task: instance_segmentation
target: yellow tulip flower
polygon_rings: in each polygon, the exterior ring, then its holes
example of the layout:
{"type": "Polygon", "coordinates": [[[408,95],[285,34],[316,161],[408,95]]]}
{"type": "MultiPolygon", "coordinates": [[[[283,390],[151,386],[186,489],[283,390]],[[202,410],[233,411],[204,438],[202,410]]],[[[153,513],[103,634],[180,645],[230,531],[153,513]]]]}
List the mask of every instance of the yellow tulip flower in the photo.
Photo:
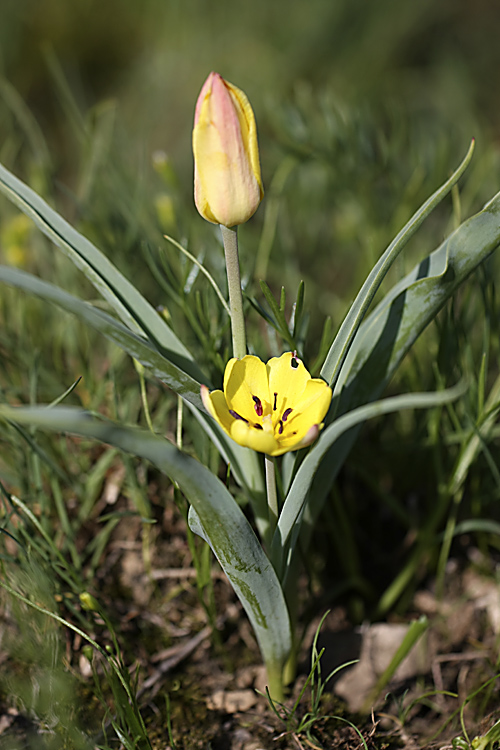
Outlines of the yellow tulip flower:
{"type": "Polygon", "coordinates": [[[263,196],[255,118],[250,104],[244,92],[226,81],[217,73],[211,72],[204,84],[197,100],[192,140],[195,168],[194,184],[195,204],[202,217],[211,222],[230,227],[246,222],[255,212],[263,196]]]}
{"type": "Polygon", "coordinates": [[[247,355],[240,359],[231,358],[225,369],[223,389],[210,392],[206,386],[202,386],[201,393],[204,406],[229,436],[239,444],[272,456],[276,456],[308,446],[316,439],[323,426],[322,422],[330,406],[332,391],[323,380],[312,378],[306,368],[294,353],[288,352],[265,363],[256,356],[247,355]]]}

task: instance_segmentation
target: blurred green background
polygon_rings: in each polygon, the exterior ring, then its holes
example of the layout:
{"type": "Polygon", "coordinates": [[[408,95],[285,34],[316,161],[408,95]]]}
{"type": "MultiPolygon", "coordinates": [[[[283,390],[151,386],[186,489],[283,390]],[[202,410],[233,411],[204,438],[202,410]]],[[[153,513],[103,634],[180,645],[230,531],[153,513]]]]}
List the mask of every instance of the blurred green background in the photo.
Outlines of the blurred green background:
{"type": "MultiPolygon", "coordinates": [[[[161,305],[189,346],[205,346],[202,358],[217,383],[228,354],[228,330],[209,302],[195,338],[191,317],[196,306],[190,294],[204,289],[203,280],[162,237],[165,231],[189,246],[225,288],[224,263],[217,230],[197,216],[192,197],[191,129],[195,100],[208,73],[214,69],[247,92],[257,117],[266,197],[256,215],[240,232],[243,274],[249,295],[261,298],[258,280],[265,277],[275,294],[285,284],[291,303],[300,280],[305,278],[310,321],[304,353],[309,364],[316,358],[325,317],[331,315],[334,332],[370,267],[404,223],[459,163],[474,135],[477,143],[473,164],[457,192],[434,212],[395,264],[384,288],[436,247],[452,229],[498,191],[500,103],[498,96],[500,5],[490,0],[470,4],[464,0],[380,0],[376,3],[365,0],[255,0],[251,3],[201,0],[71,0],[3,0],[0,34],[0,160],[39,192],[103,250],[155,305],[161,305]],[[157,282],[163,271],[170,275],[169,288],[157,282]],[[174,285],[176,300],[167,295],[174,285]]],[[[132,368],[122,368],[123,357],[77,322],[11,290],[1,290],[1,345],[8,399],[51,401],[83,372],[85,380],[73,397],[102,411],[106,394],[102,368],[113,384],[117,370],[124,417],[140,413],[132,368]],[[130,404],[124,394],[128,386],[133,394],[130,404]]],[[[437,367],[443,382],[455,382],[463,371],[478,372],[489,330],[483,326],[484,317],[494,319],[492,290],[487,286],[495,276],[495,259],[483,276],[477,274],[469,286],[479,291],[470,303],[454,306],[442,325],[425,339],[395,385],[398,390],[435,388],[437,367]]],[[[74,268],[3,200],[0,204],[3,260],[19,265],[88,299],[96,295],[74,268]]],[[[276,353],[279,342],[272,340],[255,311],[248,311],[251,347],[263,357],[276,353]]],[[[421,475],[391,467],[403,480],[402,496],[421,475]]],[[[418,435],[412,421],[400,424],[404,435],[418,435]]]]}
{"type": "MultiPolygon", "coordinates": [[[[478,209],[498,190],[500,103],[498,96],[500,5],[490,0],[472,5],[464,0],[380,0],[376,3],[365,0],[255,0],[251,3],[201,0],[71,0],[4,0],[0,36],[0,160],[40,193],[106,253],[155,305],[162,306],[178,334],[194,349],[204,347],[201,357],[216,383],[229,353],[227,325],[211,300],[197,307],[196,294],[204,292],[203,278],[162,238],[165,231],[188,245],[225,289],[223,257],[218,230],[197,216],[192,195],[191,130],[195,100],[208,73],[215,69],[246,92],[256,113],[266,196],[255,217],[240,230],[242,268],[248,295],[262,299],[257,280],[265,278],[276,294],[282,284],[287,288],[289,310],[300,279],[305,279],[310,320],[305,347],[306,362],[315,362],[326,316],[332,319],[330,334],[335,331],[370,267],[404,223],[460,162],[474,136],[477,153],[458,191],[432,214],[391,270],[385,289],[439,244],[459,222],[478,209]],[[193,315],[200,315],[197,335],[192,326],[193,315]]],[[[52,401],[81,373],[85,379],[71,398],[106,412],[106,376],[121,398],[122,417],[134,419],[140,410],[133,370],[122,366],[124,357],[77,322],[15,291],[3,289],[0,296],[1,348],[8,399],[52,401]]],[[[455,382],[464,371],[478,373],[489,331],[482,322],[494,318],[494,291],[488,287],[498,266],[493,258],[485,275],[477,274],[467,287],[478,291],[466,305],[462,294],[440,327],[427,334],[393,386],[397,389],[433,389],[437,382],[455,382]]],[[[94,299],[95,294],[75,268],[23,220],[9,203],[0,201],[2,259],[63,285],[80,297],[94,299]]],[[[254,310],[248,309],[251,348],[265,358],[280,348],[254,310]]],[[[419,443],[426,466],[424,417],[401,422],[400,429],[419,443]]],[[[392,466],[391,484],[398,475],[403,483],[402,496],[421,480],[420,472],[392,466]]],[[[394,444],[394,419],[385,428],[394,444]]],[[[374,445],[373,462],[378,465],[378,448],[374,445]]],[[[155,390],[158,405],[165,399],[155,390]]],[[[430,487],[438,480],[429,473],[430,487]]]]}
{"type": "MultiPolygon", "coordinates": [[[[370,268],[405,222],[457,166],[476,137],[475,159],[458,189],[425,222],[390,272],[384,289],[439,245],[452,230],[498,191],[500,184],[499,127],[500,3],[492,0],[336,0],[3,0],[0,30],[0,161],[34,188],[109,257],[167,317],[217,384],[229,352],[229,329],[201,274],[162,238],[167,232],[190,248],[225,290],[224,262],[218,230],[198,217],[192,198],[191,130],[195,101],[207,74],[213,69],[247,92],[257,119],[266,198],[253,219],[240,230],[242,267],[247,293],[263,301],[257,280],[265,278],[276,295],[285,284],[289,311],[300,279],[306,282],[305,306],[311,313],[304,354],[308,365],[316,359],[326,316],[332,319],[330,335],[335,331],[370,268]]],[[[470,378],[470,391],[455,408],[390,416],[367,425],[332,491],[307,565],[312,583],[304,598],[313,612],[347,594],[351,621],[410,607],[414,591],[426,575],[444,576],[449,549],[440,554],[443,527],[466,520],[470,531],[453,542],[452,553],[464,556],[475,546],[487,560],[500,557],[498,532],[473,521],[499,520],[498,435],[493,431],[470,469],[463,498],[450,498],[450,478],[468,435],[484,416],[483,407],[499,369],[498,303],[495,286],[499,260],[493,257],[465,286],[418,343],[391,385],[396,392],[430,390],[456,383],[464,373],[470,378]]],[[[128,460],[116,517],[100,502],[106,474],[116,457],[111,450],[39,433],[27,436],[3,422],[0,426],[0,481],[27,502],[76,571],[75,591],[104,585],[115,611],[115,590],[99,572],[118,513],[162,518],[170,489],[150,483],[149,469],[128,460]]],[[[51,402],[83,374],[83,380],[67,400],[126,422],[144,424],[138,376],[128,357],[71,317],[17,291],[0,288],[0,396],[9,403],[51,402]]],[[[0,202],[0,258],[95,302],[96,293],[74,267],[2,198],[0,202]]],[[[154,428],[174,439],[176,399],[153,380],[146,382],[154,428]]],[[[281,344],[249,305],[249,342],[262,359],[277,353],[281,344]]],[[[186,416],[186,446],[215,469],[218,460],[186,416]]],[[[66,595],[50,551],[41,546],[54,588],[66,595]]],[[[34,530],[27,523],[23,541],[30,545],[34,530]]],[[[6,516],[23,526],[7,503],[6,516]]],[[[9,561],[19,565],[18,552],[9,552],[9,561]]]]}
{"type": "MultiPolygon", "coordinates": [[[[489,147],[497,142],[500,103],[496,95],[499,64],[498,38],[500,7],[493,1],[483,0],[473,6],[464,0],[414,1],[331,0],[230,2],[98,0],[4,0],[0,36],[0,69],[4,78],[0,100],[0,157],[34,185],[54,192],[55,200],[66,201],[66,215],[80,215],[96,227],[104,194],[128,225],[127,237],[116,235],[109,241],[126,253],[154,197],[154,153],[165,152],[173,171],[177,237],[188,237],[195,250],[197,237],[210,235],[195,214],[192,199],[191,128],[195,99],[207,74],[213,69],[244,89],[252,102],[258,122],[264,182],[268,191],[283,159],[290,154],[298,161],[279,172],[274,186],[282,195],[274,245],[262,249],[258,272],[269,270],[270,281],[295,285],[299,277],[309,275],[326,290],[350,295],[365,273],[356,274],[360,261],[371,263],[421,200],[457,165],[473,135],[477,138],[476,179],[464,209],[475,208],[494,190],[498,161],[489,147]],[[288,270],[284,277],[282,259],[286,252],[288,270]],[[48,182],[33,172],[37,164],[48,182]],[[271,267],[264,261],[271,250],[271,267]]],[[[314,296],[326,315],[335,302],[329,293],[314,296]]],[[[265,206],[242,236],[260,233],[265,206]]]]}

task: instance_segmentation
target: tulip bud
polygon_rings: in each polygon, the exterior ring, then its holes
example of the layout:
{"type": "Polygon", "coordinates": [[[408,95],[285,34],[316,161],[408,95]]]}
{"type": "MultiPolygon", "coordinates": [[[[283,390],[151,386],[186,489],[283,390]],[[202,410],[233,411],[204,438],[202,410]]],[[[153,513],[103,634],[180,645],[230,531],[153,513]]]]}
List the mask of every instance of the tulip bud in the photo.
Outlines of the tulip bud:
{"type": "Polygon", "coordinates": [[[195,189],[195,204],[202,217],[211,222],[230,227],[246,222],[255,212],[263,196],[255,118],[250,104],[246,96],[241,90],[224,80],[219,74],[212,72],[205,81],[197,101],[192,139],[195,167],[194,185],[195,189]]]}

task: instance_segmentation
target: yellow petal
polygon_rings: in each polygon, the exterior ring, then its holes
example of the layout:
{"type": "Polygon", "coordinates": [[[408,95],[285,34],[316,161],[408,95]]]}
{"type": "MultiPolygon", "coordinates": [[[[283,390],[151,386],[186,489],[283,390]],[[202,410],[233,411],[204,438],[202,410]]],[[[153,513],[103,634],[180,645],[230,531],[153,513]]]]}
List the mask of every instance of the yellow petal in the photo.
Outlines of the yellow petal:
{"type": "Polygon", "coordinates": [[[280,449],[282,453],[301,449],[308,446],[316,440],[323,425],[314,424],[308,429],[306,433],[298,442],[285,440],[280,442],[280,449]]]}
{"type": "Polygon", "coordinates": [[[256,451],[265,453],[271,455],[277,455],[276,451],[279,451],[279,445],[272,433],[256,428],[240,420],[235,420],[231,427],[231,437],[239,444],[243,446],[248,447],[256,451]]]}
{"type": "Polygon", "coordinates": [[[331,402],[332,391],[322,379],[312,379],[301,361],[289,352],[278,358],[273,358],[266,365],[257,357],[249,354],[241,359],[231,359],[226,366],[224,378],[224,391],[209,392],[206,387],[202,386],[202,400],[208,411],[234,440],[241,445],[269,455],[276,456],[308,446],[318,437],[331,402]]]}
{"type": "Polygon", "coordinates": [[[304,394],[304,398],[297,403],[296,407],[289,415],[284,425],[284,429],[280,442],[282,445],[287,446],[287,450],[296,450],[290,446],[303,442],[311,427],[317,425],[321,425],[328,411],[331,401],[331,390],[324,381],[317,379],[311,379],[307,385],[304,394]]]}
{"type": "Polygon", "coordinates": [[[206,409],[223,428],[229,435],[230,433],[231,425],[234,419],[229,412],[224,394],[221,390],[217,390],[210,393],[207,387],[202,384],[201,392],[202,401],[206,409]]]}
{"type": "Polygon", "coordinates": [[[310,379],[306,386],[301,398],[296,404],[296,408],[290,416],[289,421],[293,420],[294,414],[304,414],[308,417],[310,424],[322,422],[327,413],[331,402],[332,395],[332,391],[322,379],[310,379]]]}
{"type": "Polygon", "coordinates": [[[243,125],[243,121],[246,126],[246,142],[247,154],[249,157],[252,171],[259,186],[260,194],[260,201],[264,197],[264,192],[261,175],[260,158],[258,146],[257,132],[254,113],[247,97],[242,90],[226,81],[226,85],[235,103],[237,112],[239,112],[239,116],[242,129],[245,132],[243,125]]]}
{"type": "Polygon", "coordinates": [[[269,391],[274,404],[274,394],[277,394],[276,399],[276,417],[279,419],[286,409],[291,408],[295,411],[298,403],[302,397],[307,384],[311,380],[311,376],[301,361],[290,352],[287,352],[279,357],[270,359],[267,364],[269,380],[269,391]]]}
{"type": "Polygon", "coordinates": [[[234,366],[239,360],[237,358],[233,358],[228,361],[228,362],[225,368],[224,375],[223,389],[225,393],[226,392],[227,384],[232,372],[232,370],[234,366]]]}
{"type": "Polygon", "coordinates": [[[239,415],[250,422],[254,422],[258,419],[255,398],[260,400],[263,410],[261,417],[271,413],[271,409],[266,366],[257,356],[247,355],[240,360],[231,360],[229,373],[224,380],[224,391],[229,410],[233,410],[239,415]]]}

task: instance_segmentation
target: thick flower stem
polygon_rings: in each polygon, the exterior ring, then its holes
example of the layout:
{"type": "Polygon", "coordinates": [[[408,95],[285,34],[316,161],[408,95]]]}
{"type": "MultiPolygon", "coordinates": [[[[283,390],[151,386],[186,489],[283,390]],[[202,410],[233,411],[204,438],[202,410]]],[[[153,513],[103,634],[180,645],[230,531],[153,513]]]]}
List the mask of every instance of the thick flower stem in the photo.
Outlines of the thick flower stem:
{"type": "Polygon", "coordinates": [[[243,358],[246,354],[246,340],[245,323],[243,313],[243,303],[238,253],[237,228],[230,228],[220,225],[222,234],[225,254],[228,284],[230,311],[231,309],[231,322],[233,349],[233,356],[238,359],[243,358]]]}
{"type": "Polygon", "coordinates": [[[274,459],[266,453],[265,458],[266,484],[268,508],[269,526],[269,538],[271,541],[275,530],[278,519],[278,505],[276,485],[275,466],[274,459]]]}

